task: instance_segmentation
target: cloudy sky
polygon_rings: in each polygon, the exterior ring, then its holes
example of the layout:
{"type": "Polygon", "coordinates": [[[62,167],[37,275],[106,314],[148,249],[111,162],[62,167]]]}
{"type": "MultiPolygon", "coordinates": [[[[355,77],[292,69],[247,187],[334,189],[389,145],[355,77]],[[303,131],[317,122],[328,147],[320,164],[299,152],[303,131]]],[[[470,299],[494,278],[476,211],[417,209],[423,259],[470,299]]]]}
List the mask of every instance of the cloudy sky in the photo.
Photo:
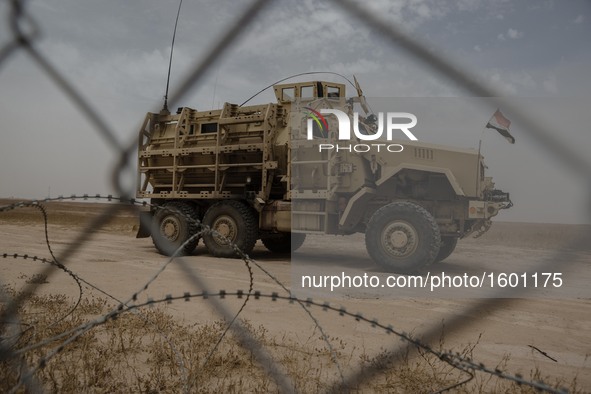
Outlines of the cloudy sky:
{"type": "MultiPolygon", "coordinates": [[[[425,43],[430,50],[447,57],[504,96],[524,99],[527,104],[544,102],[533,107],[550,121],[568,116],[568,126],[558,120],[554,126],[561,139],[577,153],[586,157],[591,146],[591,132],[588,127],[591,86],[591,4],[587,1],[376,0],[362,3],[373,13],[425,43]],[[552,114],[552,108],[562,108],[562,114],[552,114]]],[[[469,94],[428,66],[418,62],[401,49],[393,47],[369,27],[328,1],[276,1],[266,8],[226,54],[178,104],[204,110],[229,102],[240,103],[264,86],[296,73],[315,71],[332,71],[359,78],[367,97],[465,97],[469,94]]],[[[32,0],[26,3],[26,10],[38,24],[42,34],[34,46],[79,90],[116,134],[121,144],[132,144],[146,112],[160,109],[165,88],[169,52],[178,1],[162,0],[125,1],[32,0]]],[[[104,139],[37,65],[21,49],[0,65],[0,120],[0,197],[41,198],[58,195],[112,193],[110,174],[116,157],[104,139]]],[[[587,221],[589,197],[582,181],[514,124],[512,130],[518,142],[511,146],[498,135],[484,134],[483,152],[498,187],[510,192],[517,206],[503,214],[502,220],[579,223],[587,221]]],[[[171,81],[173,89],[250,3],[245,1],[184,1],[179,23],[171,81]]],[[[418,135],[420,140],[476,148],[488,115],[461,131],[443,128],[418,135]]],[[[12,40],[9,22],[0,24],[0,48],[12,40]]],[[[0,15],[5,20],[10,17],[7,2],[0,3],[0,15]]],[[[259,103],[274,99],[269,91],[254,100],[259,103]]],[[[321,78],[342,82],[338,77],[328,75],[321,78]]],[[[19,24],[27,32],[28,23],[19,24]]]]}

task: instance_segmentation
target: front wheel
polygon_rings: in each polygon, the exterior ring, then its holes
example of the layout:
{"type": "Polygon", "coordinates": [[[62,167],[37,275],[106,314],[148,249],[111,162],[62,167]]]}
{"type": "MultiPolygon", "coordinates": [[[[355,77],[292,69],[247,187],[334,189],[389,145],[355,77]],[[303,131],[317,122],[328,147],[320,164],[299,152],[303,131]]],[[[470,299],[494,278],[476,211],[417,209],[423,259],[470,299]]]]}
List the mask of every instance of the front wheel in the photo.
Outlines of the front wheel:
{"type": "Polygon", "coordinates": [[[258,238],[258,219],[253,209],[240,201],[230,200],[226,200],[213,204],[206,212],[202,222],[214,232],[203,234],[203,240],[209,251],[213,256],[220,257],[240,257],[234,247],[237,247],[243,254],[249,254],[252,250],[258,238]]]}
{"type": "Polygon", "coordinates": [[[372,216],[367,226],[365,237],[366,247],[369,254],[376,263],[394,272],[401,273],[414,273],[434,262],[439,252],[441,240],[439,228],[433,216],[422,207],[410,202],[393,202],[377,210],[372,216]]]}

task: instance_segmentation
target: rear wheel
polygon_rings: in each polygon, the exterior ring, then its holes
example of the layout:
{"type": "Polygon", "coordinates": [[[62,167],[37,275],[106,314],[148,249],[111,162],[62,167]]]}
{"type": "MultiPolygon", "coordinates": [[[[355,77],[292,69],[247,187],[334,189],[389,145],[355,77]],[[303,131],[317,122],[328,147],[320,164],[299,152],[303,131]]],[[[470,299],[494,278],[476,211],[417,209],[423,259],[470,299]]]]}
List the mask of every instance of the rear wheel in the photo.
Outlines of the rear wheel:
{"type": "Polygon", "coordinates": [[[392,271],[400,273],[413,273],[434,262],[439,250],[441,239],[439,228],[433,216],[423,208],[413,203],[407,202],[395,202],[384,206],[375,212],[368,223],[365,238],[367,251],[374,261],[380,265],[392,271]]]}
{"type": "Polygon", "coordinates": [[[243,253],[247,254],[251,252],[258,238],[258,218],[252,208],[239,201],[231,200],[226,200],[213,204],[206,212],[203,219],[203,223],[211,228],[216,234],[208,233],[203,236],[203,240],[209,251],[213,256],[220,257],[239,257],[234,247],[234,245],[240,249],[243,253]]]}
{"type": "Polygon", "coordinates": [[[441,243],[439,252],[435,258],[435,262],[439,262],[444,260],[452,254],[458,242],[458,238],[445,236],[446,237],[441,237],[441,243]]]}
{"type": "Polygon", "coordinates": [[[198,210],[190,204],[183,202],[175,201],[167,203],[157,210],[153,218],[153,225],[151,233],[154,245],[160,253],[168,256],[177,255],[187,255],[192,253],[195,249],[199,241],[199,237],[194,237],[200,230],[198,210]]]}
{"type": "Polygon", "coordinates": [[[261,239],[265,247],[270,251],[276,253],[286,253],[293,252],[300,248],[303,244],[307,235],[303,233],[279,233],[268,236],[261,239]]]}

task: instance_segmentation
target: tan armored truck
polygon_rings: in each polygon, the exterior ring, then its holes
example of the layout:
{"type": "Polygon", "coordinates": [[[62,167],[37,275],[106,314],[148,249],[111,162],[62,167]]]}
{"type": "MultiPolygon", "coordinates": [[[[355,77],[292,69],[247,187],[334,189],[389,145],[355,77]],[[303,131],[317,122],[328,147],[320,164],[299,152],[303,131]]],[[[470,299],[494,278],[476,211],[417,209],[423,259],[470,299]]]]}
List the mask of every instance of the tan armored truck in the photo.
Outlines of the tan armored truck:
{"type": "Polygon", "coordinates": [[[199,236],[186,242],[200,230],[199,221],[227,239],[209,233],[201,237],[209,252],[217,257],[236,257],[234,245],[249,254],[259,238],[270,252],[284,253],[296,250],[303,244],[306,234],[348,235],[359,232],[364,233],[367,251],[376,263],[391,271],[403,273],[415,272],[427,265],[447,258],[455,248],[458,239],[487,230],[494,215],[512,205],[508,194],[495,189],[491,178],[486,176],[482,156],[474,150],[450,148],[407,139],[383,140],[374,137],[385,121],[370,113],[357,83],[357,97],[346,98],[344,84],[319,81],[274,85],[277,103],[246,106],[225,103],[222,109],[203,111],[182,107],[175,113],[148,113],[139,134],[137,198],[150,199],[151,211],[142,213],[139,237],[152,236],[155,247],[163,254],[190,254],[198,244],[199,236]],[[350,140],[344,141],[340,132],[342,113],[351,121],[350,140]],[[365,116],[354,114],[354,106],[364,108],[365,116]]]}

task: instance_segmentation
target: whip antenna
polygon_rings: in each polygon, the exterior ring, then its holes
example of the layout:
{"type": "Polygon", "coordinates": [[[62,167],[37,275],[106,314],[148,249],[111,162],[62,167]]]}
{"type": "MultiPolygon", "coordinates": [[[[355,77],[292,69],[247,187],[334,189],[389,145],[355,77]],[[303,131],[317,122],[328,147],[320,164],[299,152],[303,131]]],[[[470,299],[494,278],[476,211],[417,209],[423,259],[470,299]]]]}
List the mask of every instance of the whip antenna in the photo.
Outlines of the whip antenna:
{"type": "Polygon", "coordinates": [[[172,63],[174,46],[179,17],[182,4],[182,0],[180,0],[176,18],[172,40],[170,55],[169,59],[169,63],[166,87],[164,98],[164,104],[162,109],[160,113],[168,115],[170,112],[168,108],[168,98],[169,86],[171,71],[171,67],[172,63]]]}

